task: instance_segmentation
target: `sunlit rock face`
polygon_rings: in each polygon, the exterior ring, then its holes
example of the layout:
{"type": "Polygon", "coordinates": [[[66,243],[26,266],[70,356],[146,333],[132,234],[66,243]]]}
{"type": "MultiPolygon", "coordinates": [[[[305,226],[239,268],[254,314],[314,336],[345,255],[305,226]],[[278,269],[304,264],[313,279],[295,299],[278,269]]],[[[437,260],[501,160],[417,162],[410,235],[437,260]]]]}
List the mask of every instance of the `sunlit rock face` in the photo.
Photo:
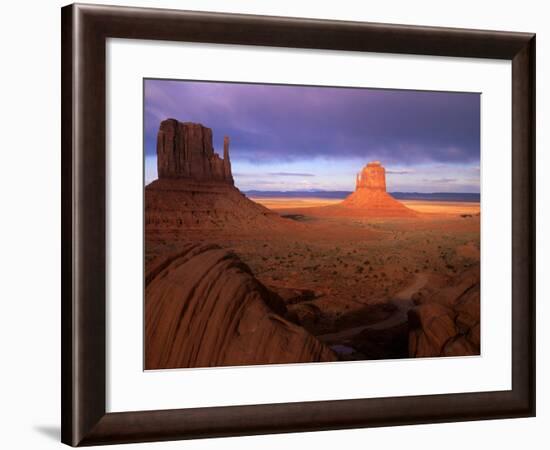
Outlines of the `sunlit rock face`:
{"type": "Polygon", "coordinates": [[[341,205],[348,208],[356,210],[364,215],[377,216],[414,216],[415,213],[386,192],[386,188],[385,169],[379,161],[374,161],[369,163],[356,175],[356,190],[345,199],[341,205]]]}
{"type": "Polygon", "coordinates": [[[369,162],[356,177],[356,190],[363,189],[367,189],[373,191],[379,191],[386,192],[385,169],[378,160],[373,162],[369,162]]]}

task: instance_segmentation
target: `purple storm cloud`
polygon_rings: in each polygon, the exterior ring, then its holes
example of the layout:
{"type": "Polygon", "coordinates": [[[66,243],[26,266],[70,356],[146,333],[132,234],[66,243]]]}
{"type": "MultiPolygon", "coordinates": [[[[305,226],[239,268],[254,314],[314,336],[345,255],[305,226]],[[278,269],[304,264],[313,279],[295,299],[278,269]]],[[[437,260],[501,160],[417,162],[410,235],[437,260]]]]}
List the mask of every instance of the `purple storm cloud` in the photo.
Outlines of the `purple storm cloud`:
{"type": "MultiPolygon", "coordinates": [[[[466,166],[479,167],[480,155],[480,94],[421,91],[315,87],[146,79],[144,83],[144,135],[146,156],[154,156],[156,151],[156,136],[160,121],[170,117],[183,121],[198,122],[213,129],[215,149],[221,150],[224,134],[231,137],[231,160],[265,167],[263,171],[291,177],[290,173],[282,175],[281,169],[269,170],[269,165],[323,158],[328,160],[359,159],[366,162],[373,159],[382,160],[388,168],[397,167],[392,173],[399,175],[414,173],[415,167],[421,165],[466,166]]],[[[447,171],[438,179],[450,178],[447,171]]],[[[296,175],[307,177],[309,172],[296,175]]]]}

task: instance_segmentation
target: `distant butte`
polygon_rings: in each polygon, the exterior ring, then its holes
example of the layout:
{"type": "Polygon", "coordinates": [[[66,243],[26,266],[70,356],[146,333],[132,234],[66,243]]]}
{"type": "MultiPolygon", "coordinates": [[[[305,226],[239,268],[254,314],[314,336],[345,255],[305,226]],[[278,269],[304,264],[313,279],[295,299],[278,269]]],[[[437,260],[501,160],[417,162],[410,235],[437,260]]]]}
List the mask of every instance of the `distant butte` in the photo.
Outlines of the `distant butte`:
{"type": "Polygon", "coordinates": [[[363,211],[368,215],[383,216],[410,216],[415,215],[415,212],[405,206],[386,192],[386,186],[385,169],[379,161],[374,161],[368,163],[356,176],[356,190],[344,200],[340,205],[346,208],[363,211]]]}
{"type": "Polygon", "coordinates": [[[385,168],[381,164],[379,161],[375,161],[369,163],[363,168],[361,172],[356,175],[356,190],[363,189],[374,191],[381,191],[386,192],[385,168]]]}

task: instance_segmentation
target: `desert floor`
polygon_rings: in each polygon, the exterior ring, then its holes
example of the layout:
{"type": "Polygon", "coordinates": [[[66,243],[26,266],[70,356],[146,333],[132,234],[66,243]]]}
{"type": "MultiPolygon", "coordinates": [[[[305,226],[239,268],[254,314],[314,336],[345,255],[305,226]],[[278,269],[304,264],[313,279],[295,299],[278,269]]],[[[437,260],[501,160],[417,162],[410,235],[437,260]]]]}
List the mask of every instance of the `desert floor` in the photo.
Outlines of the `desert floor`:
{"type": "MultiPolygon", "coordinates": [[[[400,202],[412,209],[421,213],[446,214],[478,214],[480,211],[480,204],[472,202],[433,201],[416,200],[401,200],[400,202]]],[[[341,203],[342,199],[309,198],[297,198],[281,197],[263,198],[251,197],[251,200],[263,205],[270,209],[281,212],[288,212],[289,209],[315,207],[334,205],[341,203]]]]}
{"type": "Polygon", "coordinates": [[[187,230],[180,234],[147,236],[147,258],[177,248],[182,242],[197,241],[217,244],[234,252],[249,265],[256,277],[269,288],[285,299],[291,318],[331,347],[343,359],[369,359],[406,356],[402,347],[392,342],[382,350],[372,349],[364,340],[368,334],[375,339],[387,339],[379,331],[398,328],[405,325],[414,294],[428,286],[445,287],[467,270],[479,265],[480,229],[480,203],[405,201],[405,205],[418,212],[418,217],[385,219],[349,217],[322,217],[308,212],[307,208],[334,204],[341,200],[298,198],[252,198],[257,202],[275,211],[291,223],[290,229],[264,231],[252,230],[187,230]]]}

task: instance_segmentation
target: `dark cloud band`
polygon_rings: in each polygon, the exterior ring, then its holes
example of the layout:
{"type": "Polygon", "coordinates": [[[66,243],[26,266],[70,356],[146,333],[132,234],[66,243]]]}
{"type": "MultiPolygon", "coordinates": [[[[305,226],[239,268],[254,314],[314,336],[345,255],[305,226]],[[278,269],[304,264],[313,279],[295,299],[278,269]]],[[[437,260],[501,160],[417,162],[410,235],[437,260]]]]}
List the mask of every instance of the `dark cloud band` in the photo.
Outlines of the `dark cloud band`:
{"type": "Polygon", "coordinates": [[[161,120],[170,116],[182,121],[200,122],[213,129],[215,146],[219,151],[224,134],[232,137],[232,158],[245,160],[259,164],[303,160],[320,157],[327,158],[342,158],[381,159],[388,165],[410,166],[433,163],[452,164],[478,163],[480,156],[480,94],[369,89],[313,87],[155,80],[145,80],[145,152],[151,155],[155,154],[156,133],[161,120]]]}

